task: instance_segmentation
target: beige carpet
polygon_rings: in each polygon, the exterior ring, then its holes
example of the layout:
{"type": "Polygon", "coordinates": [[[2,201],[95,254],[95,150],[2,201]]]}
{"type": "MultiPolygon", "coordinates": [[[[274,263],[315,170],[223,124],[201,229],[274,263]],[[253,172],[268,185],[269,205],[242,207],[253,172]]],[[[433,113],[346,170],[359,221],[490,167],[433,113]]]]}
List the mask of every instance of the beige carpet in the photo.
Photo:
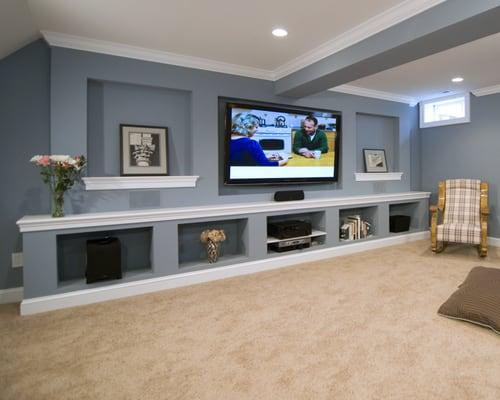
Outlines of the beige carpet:
{"type": "Polygon", "coordinates": [[[0,305],[0,399],[9,399],[365,399],[500,399],[500,337],[487,329],[437,316],[436,311],[475,265],[500,267],[499,249],[491,248],[488,260],[480,260],[473,248],[452,245],[441,255],[431,254],[427,240],[408,244],[242,277],[110,302],[25,317],[18,316],[18,305],[0,305]]]}

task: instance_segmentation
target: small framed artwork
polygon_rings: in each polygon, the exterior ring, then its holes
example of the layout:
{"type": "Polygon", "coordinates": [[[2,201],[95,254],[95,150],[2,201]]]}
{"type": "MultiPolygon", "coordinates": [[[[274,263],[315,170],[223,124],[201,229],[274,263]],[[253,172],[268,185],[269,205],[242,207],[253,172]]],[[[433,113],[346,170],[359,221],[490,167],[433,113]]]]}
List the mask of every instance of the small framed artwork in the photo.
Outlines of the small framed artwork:
{"type": "Polygon", "coordinates": [[[365,166],[365,170],[367,173],[374,172],[388,172],[387,161],[386,162],[385,150],[381,149],[363,149],[364,161],[365,166]]]}
{"type": "Polygon", "coordinates": [[[167,127],[127,125],[121,123],[120,129],[121,167],[121,176],[128,176],[168,175],[168,150],[167,131],[167,127]]]}

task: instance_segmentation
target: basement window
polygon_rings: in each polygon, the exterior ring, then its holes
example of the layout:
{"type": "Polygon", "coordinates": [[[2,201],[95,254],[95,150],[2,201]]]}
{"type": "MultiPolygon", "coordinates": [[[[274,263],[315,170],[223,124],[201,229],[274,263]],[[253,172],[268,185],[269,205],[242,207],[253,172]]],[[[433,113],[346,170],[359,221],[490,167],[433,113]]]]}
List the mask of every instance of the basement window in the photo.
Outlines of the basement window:
{"type": "Polygon", "coordinates": [[[420,102],[419,111],[420,109],[420,128],[424,128],[456,124],[470,122],[470,94],[468,93],[463,94],[448,96],[437,99],[428,100],[420,102]]]}

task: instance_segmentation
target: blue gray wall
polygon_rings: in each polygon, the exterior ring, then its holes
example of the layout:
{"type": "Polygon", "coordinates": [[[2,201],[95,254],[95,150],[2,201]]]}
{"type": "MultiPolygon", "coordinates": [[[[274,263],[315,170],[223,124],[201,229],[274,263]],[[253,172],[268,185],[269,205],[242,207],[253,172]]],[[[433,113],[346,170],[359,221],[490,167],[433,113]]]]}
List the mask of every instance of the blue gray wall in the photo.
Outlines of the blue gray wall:
{"type": "Polygon", "coordinates": [[[90,212],[155,207],[162,207],[270,200],[278,187],[228,187],[223,185],[222,174],[223,144],[223,128],[220,122],[219,97],[312,107],[342,111],[342,126],[340,180],[337,184],[304,186],[307,198],[340,196],[381,192],[401,192],[409,190],[411,185],[411,136],[415,131],[415,109],[403,104],[329,92],[298,100],[275,96],[273,82],[174,66],[61,48],[52,48],[51,77],[51,153],[89,154],[89,171],[107,174],[117,171],[119,164],[119,154],[115,151],[98,154],[95,143],[117,143],[119,122],[161,124],[169,127],[172,170],[201,176],[195,189],[179,189],[136,191],[73,192],[67,204],[67,212],[90,212]],[[391,117],[395,125],[395,136],[399,153],[399,169],[405,173],[401,182],[370,183],[354,181],[354,174],[357,170],[357,113],[391,117]],[[174,97],[180,105],[173,114],[170,110],[174,97]],[[88,138],[94,138],[94,145],[90,144],[88,138]],[[150,111],[153,103],[156,111],[150,111]]]}
{"type": "Polygon", "coordinates": [[[452,178],[471,178],[484,180],[490,183],[489,199],[490,203],[489,236],[500,237],[500,219],[498,213],[500,202],[498,189],[500,185],[500,94],[477,97],[471,95],[471,123],[421,129],[420,134],[421,174],[422,190],[433,192],[432,201],[435,205],[436,199],[437,185],[440,180],[452,178]]]}
{"type": "MultiPolygon", "coordinates": [[[[19,274],[15,280],[5,278],[10,274],[10,254],[13,248],[19,249],[19,235],[14,221],[23,215],[48,212],[48,195],[39,178],[36,169],[26,162],[33,153],[50,152],[54,154],[87,154],[89,159],[89,172],[93,175],[118,175],[119,168],[118,135],[120,123],[163,125],[169,127],[169,155],[172,174],[191,174],[201,176],[196,188],[152,190],[86,192],[81,188],[74,188],[66,200],[66,213],[75,213],[259,201],[270,201],[276,189],[294,189],[298,186],[260,187],[228,187],[223,185],[222,177],[224,130],[220,121],[220,97],[334,110],[342,112],[342,128],[339,183],[334,184],[302,185],[307,198],[315,198],[391,192],[403,192],[418,188],[415,183],[419,181],[418,160],[411,154],[418,144],[416,109],[404,104],[355,96],[328,91],[299,100],[275,96],[273,82],[74,50],[57,48],[47,49],[43,43],[37,43],[40,53],[28,64],[35,70],[26,72],[32,79],[39,75],[38,85],[21,81],[15,85],[18,96],[40,100],[40,104],[10,106],[9,119],[13,121],[2,137],[14,128],[17,136],[12,146],[26,154],[16,158],[19,174],[20,195],[7,197],[7,201],[15,205],[16,210],[9,210],[3,235],[16,238],[16,245],[8,245],[0,265],[0,288],[21,285],[19,274]],[[401,182],[355,182],[354,172],[359,172],[360,148],[367,142],[374,146],[389,149],[389,166],[404,173],[401,182]],[[30,126],[24,130],[19,129],[19,121],[30,126]],[[31,192],[37,193],[37,201],[32,200],[31,192]],[[47,103],[50,94],[50,109],[47,103]]],[[[17,62],[14,67],[2,74],[7,82],[20,73],[23,62],[17,62]]],[[[18,53],[27,58],[32,50],[28,47],[18,53]]],[[[9,58],[0,62],[3,68],[13,61],[9,58]]],[[[8,102],[8,97],[1,94],[2,102],[8,102]]]]}
{"type": "Polygon", "coordinates": [[[44,41],[38,40],[0,61],[0,127],[2,154],[0,158],[1,183],[2,187],[0,199],[0,289],[22,286],[22,268],[11,269],[11,253],[21,251],[21,238],[15,222],[25,214],[44,214],[49,212],[49,192],[40,179],[38,170],[28,162],[33,155],[49,153],[49,111],[50,97],[49,93],[50,51],[44,41]]]}

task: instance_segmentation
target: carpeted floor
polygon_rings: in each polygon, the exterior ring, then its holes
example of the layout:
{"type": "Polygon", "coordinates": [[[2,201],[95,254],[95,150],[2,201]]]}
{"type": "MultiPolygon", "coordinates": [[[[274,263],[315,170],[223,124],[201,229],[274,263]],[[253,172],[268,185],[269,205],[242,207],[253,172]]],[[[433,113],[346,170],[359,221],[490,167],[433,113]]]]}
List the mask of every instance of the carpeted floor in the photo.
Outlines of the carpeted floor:
{"type": "Polygon", "coordinates": [[[7,399],[281,399],[500,399],[500,336],[487,329],[437,316],[436,311],[475,265],[500,267],[500,249],[491,248],[488,259],[480,261],[474,248],[451,246],[443,254],[435,255],[430,252],[428,240],[262,273],[93,305],[24,317],[18,316],[18,305],[0,305],[0,399],[7,399]]]}

